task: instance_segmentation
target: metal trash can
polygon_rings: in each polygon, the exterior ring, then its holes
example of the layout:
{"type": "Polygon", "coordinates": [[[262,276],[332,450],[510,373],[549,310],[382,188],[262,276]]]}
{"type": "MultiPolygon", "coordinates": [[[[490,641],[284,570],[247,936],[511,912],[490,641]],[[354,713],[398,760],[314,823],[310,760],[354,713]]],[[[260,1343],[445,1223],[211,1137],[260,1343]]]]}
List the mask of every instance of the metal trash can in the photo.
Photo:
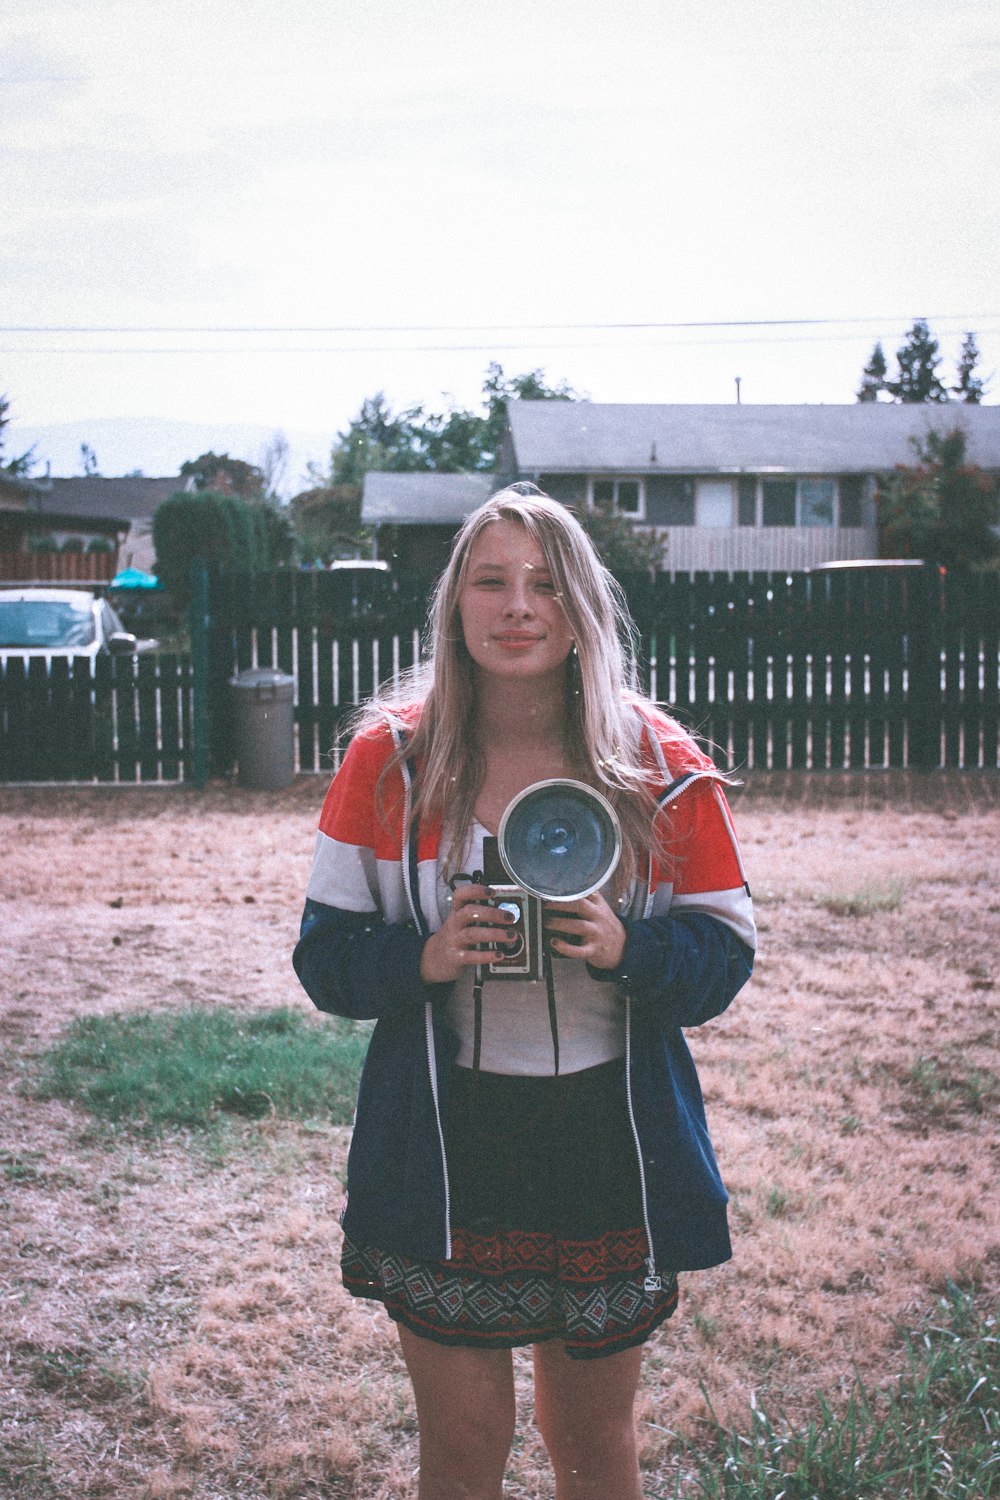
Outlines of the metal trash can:
{"type": "Polygon", "coordinates": [[[295,774],[294,739],[294,677],[274,668],[261,667],[245,670],[228,680],[232,695],[236,753],[240,785],[251,789],[278,790],[291,785],[295,774]]]}

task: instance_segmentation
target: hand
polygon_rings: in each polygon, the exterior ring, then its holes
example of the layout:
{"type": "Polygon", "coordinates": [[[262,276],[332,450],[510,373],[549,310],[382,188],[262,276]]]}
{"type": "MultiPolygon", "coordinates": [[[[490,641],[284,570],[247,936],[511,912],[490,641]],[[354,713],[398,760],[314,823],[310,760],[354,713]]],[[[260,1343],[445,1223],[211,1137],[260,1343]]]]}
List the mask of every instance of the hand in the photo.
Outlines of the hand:
{"type": "Polygon", "coordinates": [[[622,961],[626,937],[625,926],[600,893],[594,893],[575,902],[544,903],[544,926],[546,934],[563,934],[551,937],[552,950],[564,956],[581,959],[600,969],[616,969],[622,961]]]}
{"type": "Polygon", "coordinates": [[[491,893],[488,886],[465,884],[455,888],[451,911],[439,930],[430,936],[421,951],[420,976],[427,983],[451,983],[460,976],[463,968],[489,962],[489,953],[480,950],[483,944],[503,946],[513,941],[508,929],[514,918],[507,912],[487,905],[491,893]]]}

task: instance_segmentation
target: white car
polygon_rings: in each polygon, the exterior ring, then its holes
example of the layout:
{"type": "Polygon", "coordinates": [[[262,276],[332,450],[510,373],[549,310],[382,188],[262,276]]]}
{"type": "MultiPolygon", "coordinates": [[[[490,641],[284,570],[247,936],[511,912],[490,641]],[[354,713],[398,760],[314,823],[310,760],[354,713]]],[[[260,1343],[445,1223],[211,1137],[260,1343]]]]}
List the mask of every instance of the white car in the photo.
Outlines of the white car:
{"type": "Polygon", "coordinates": [[[55,657],[95,657],[102,654],[133,654],[155,650],[158,644],[155,640],[140,640],[125,629],[119,617],[106,600],[90,590],[44,585],[0,586],[0,662],[11,656],[26,658],[42,657],[49,661],[55,657]]]}

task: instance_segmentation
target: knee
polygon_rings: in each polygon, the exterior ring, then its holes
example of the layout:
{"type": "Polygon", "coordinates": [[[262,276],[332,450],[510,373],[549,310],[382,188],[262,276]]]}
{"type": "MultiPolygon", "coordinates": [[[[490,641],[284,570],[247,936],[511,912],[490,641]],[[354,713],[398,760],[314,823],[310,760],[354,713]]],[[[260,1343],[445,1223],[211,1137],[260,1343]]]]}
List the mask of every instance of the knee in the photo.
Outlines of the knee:
{"type": "Polygon", "coordinates": [[[536,1410],[536,1423],[554,1466],[559,1471],[584,1474],[595,1471],[602,1472],[618,1463],[628,1464],[635,1452],[636,1439],[633,1412],[608,1413],[584,1415],[571,1411],[536,1410]]]}
{"type": "Polygon", "coordinates": [[[454,1480],[465,1476],[469,1487],[468,1493],[478,1495],[484,1482],[503,1474],[514,1436],[515,1418],[513,1411],[484,1407],[452,1413],[448,1418],[420,1422],[421,1467],[424,1472],[448,1473],[454,1480]]]}

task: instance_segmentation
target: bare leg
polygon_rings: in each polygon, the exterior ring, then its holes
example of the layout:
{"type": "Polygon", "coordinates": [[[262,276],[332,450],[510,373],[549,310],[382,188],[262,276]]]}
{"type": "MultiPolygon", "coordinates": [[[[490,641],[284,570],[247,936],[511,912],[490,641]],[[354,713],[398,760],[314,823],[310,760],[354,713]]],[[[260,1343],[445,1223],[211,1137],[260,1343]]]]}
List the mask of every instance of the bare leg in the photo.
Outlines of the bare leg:
{"type": "Polygon", "coordinates": [[[536,1419],[556,1474],[556,1500],[642,1500],[633,1409],[642,1361],[642,1346],[595,1360],[571,1361],[560,1340],[534,1346],[536,1419]]]}
{"type": "Polygon", "coordinates": [[[418,1336],[398,1324],[401,1347],[415,1393],[419,1430],[420,1465],[419,1500],[502,1500],[503,1476],[514,1432],[515,1408],[511,1351],[445,1347],[418,1336]]]}

